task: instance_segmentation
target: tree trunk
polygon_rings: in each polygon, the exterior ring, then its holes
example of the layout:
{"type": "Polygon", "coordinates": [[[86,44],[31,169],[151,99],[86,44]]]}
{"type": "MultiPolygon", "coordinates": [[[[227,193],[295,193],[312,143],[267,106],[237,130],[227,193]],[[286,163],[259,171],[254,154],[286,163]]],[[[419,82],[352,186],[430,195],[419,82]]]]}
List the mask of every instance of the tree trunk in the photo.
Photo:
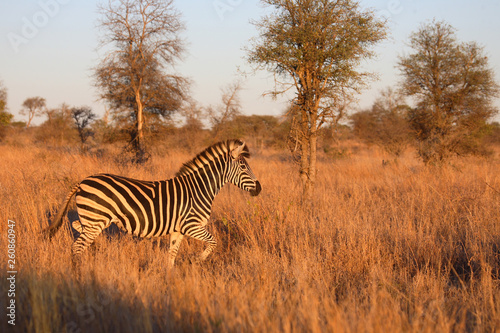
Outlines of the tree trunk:
{"type": "Polygon", "coordinates": [[[137,139],[136,137],[137,142],[137,146],[142,149],[143,147],[143,141],[144,137],[143,130],[143,125],[144,121],[143,116],[143,110],[142,103],[139,102],[138,105],[137,124],[137,139]]]}
{"type": "Polygon", "coordinates": [[[303,190],[303,202],[311,202],[313,197],[313,192],[315,184],[316,178],[317,139],[319,98],[309,91],[304,87],[298,97],[298,103],[300,107],[301,117],[301,149],[300,174],[303,190]]]}
{"type": "Polygon", "coordinates": [[[303,202],[309,202],[312,200],[316,177],[317,172],[316,168],[317,150],[317,121],[316,108],[313,107],[311,111],[305,108],[302,111],[301,134],[301,147],[300,176],[303,192],[303,202]]]}
{"type": "Polygon", "coordinates": [[[309,137],[309,122],[307,108],[305,101],[305,96],[303,95],[299,95],[298,104],[300,108],[301,116],[299,135],[301,152],[300,159],[300,164],[299,175],[301,180],[303,193],[303,200],[308,201],[310,195],[309,176],[309,159],[310,153],[309,146],[310,148],[309,137]]]}
{"type": "Polygon", "coordinates": [[[309,150],[310,154],[309,159],[309,174],[307,187],[304,190],[304,196],[306,200],[311,201],[313,196],[313,190],[315,186],[317,170],[316,171],[317,148],[317,133],[315,127],[315,123],[313,123],[310,135],[309,143],[310,145],[309,150]]]}
{"type": "Polygon", "coordinates": [[[28,111],[28,121],[26,125],[26,128],[29,128],[33,118],[34,118],[35,114],[35,112],[28,111]]]}
{"type": "Polygon", "coordinates": [[[303,141],[302,147],[302,151],[300,171],[300,177],[302,185],[303,191],[303,202],[309,202],[312,200],[314,187],[315,186],[317,170],[316,169],[317,147],[316,148],[317,137],[316,133],[310,133],[309,139],[303,141]]]}
{"type": "Polygon", "coordinates": [[[309,201],[312,196],[312,190],[310,180],[310,160],[309,162],[310,154],[310,146],[309,139],[304,135],[301,142],[301,153],[300,170],[299,170],[303,193],[303,201],[309,201]]]}
{"type": "Polygon", "coordinates": [[[135,159],[137,163],[144,163],[147,159],[145,155],[144,138],[143,127],[144,121],[143,108],[143,104],[141,100],[140,91],[137,91],[136,94],[137,113],[136,130],[135,136],[133,139],[133,146],[135,150],[135,155],[136,155],[135,159]]]}

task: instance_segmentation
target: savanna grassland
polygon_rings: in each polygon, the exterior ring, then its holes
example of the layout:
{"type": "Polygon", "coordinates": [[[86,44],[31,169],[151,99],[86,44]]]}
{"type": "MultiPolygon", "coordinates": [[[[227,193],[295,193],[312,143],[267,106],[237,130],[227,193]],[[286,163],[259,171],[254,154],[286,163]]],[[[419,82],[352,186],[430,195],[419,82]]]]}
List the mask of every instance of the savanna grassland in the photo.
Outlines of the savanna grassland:
{"type": "Polygon", "coordinates": [[[396,163],[382,164],[383,154],[374,149],[365,149],[342,160],[320,155],[318,180],[313,204],[300,205],[300,187],[296,167],[285,152],[256,151],[250,147],[253,157],[248,161],[264,187],[260,196],[254,197],[228,184],[215,200],[209,228],[219,242],[218,249],[202,264],[192,263],[204,246],[198,241],[185,238],[181,246],[174,271],[168,271],[166,263],[168,240],[142,240],[118,233],[103,234],[88,253],[79,278],[72,276],[70,248],[73,238],[68,223],[51,242],[41,239],[40,234],[75,183],[94,173],[107,172],[148,180],[169,178],[194,154],[171,150],[155,151],[147,164],[140,166],[119,162],[111,150],[98,154],[83,154],[77,149],[37,147],[21,143],[0,145],[0,192],[1,285],[2,331],[55,332],[162,332],[166,331],[245,332],[489,332],[500,330],[500,189],[499,157],[454,160],[441,167],[425,166],[410,151],[396,163]],[[16,220],[16,327],[6,325],[7,219],[16,220]]]}

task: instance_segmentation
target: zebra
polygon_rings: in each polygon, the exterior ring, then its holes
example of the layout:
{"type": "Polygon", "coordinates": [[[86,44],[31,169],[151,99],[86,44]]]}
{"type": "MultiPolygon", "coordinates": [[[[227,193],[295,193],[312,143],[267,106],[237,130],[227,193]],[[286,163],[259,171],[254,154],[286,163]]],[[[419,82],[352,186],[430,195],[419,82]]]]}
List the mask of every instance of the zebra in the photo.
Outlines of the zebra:
{"type": "Polygon", "coordinates": [[[255,196],[261,192],[261,186],[246,160],[250,155],[247,145],[242,140],[227,140],[215,144],[207,148],[181,167],[173,179],[154,181],[144,181],[105,173],[89,176],[73,187],[51,225],[42,232],[51,239],[63,223],[63,219],[72,197],[76,194],[75,198],[79,219],[71,224],[80,234],[72,245],[72,253],[73,265],[80,261],[81,255],[94,241],[99,234],[113,223],[129,234],[145,238],[170,235],[170,246],[168,252],[168,267],[172,268],[182,240],[186,235],[198,240],[205,241],[207,245],[198,260],[203,261],[216,248],[217,242],[213,235],[209,233],[205,227],[210,217],[213,200],[226,183],[231,183],[255,196]]]}

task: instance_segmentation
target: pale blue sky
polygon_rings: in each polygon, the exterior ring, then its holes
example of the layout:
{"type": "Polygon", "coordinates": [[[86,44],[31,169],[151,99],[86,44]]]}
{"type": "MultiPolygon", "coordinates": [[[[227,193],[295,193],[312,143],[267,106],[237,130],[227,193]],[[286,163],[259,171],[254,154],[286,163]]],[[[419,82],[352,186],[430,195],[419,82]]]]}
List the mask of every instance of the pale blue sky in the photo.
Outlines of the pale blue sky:
{"type": "MultiPolygon", "coordinates": [[[[72,106],[90,105],[101,116],[104,109],[92,84],[92,67],[96,65],[99,58],[97,50],[96,8],[97,0],[44,0],[28,1],[2,0],[0,7],[0,78],[8,90],[8,107],[18,121],[26,119],[18,114],[24,99],[35,96],[46,97],[48,107],[56,107],[64,102],[72,106]]],[[[258,20],[264,11],[257,0],[178,0],[174,3],[181,13],[187,28],[183,36],[187,42],[187,50],[184,61],[178,63],[176,70],[189,78],[193,83],[191,90],[193,98],[203,106],[218,103],[220,96],[220,89],[238,78],[238,68],[249,71],[243,48],[256,31],[250,20],[258,20]]],[[[457,29],[457,37],[462,41],[475,41],[484,46],[499,83],[500,81],[500,19],[500,2],[496,0],[480,0],[474,1],[458,0],[363,0],[363,6],[372,8],[389,19],[390,39],[376,47],[377,57],[365,64],[365,68],[378,74],[380,79],[372,83],[371,87],[358,96],[360,108],[370,106],[381,88],[396,84],[399,79],[397,70],[394,66],[398,56],[409,50],[404,46],[409,34],[417,29],[421,23],[432,19],[445,20],[457,29]]],[[[242,105],[244,114],[280,114],[284,108],[285,98],[273,100],[269,97],[262,97],[262,93],[272,88],[273,82],[270,73],[260,72],[243,80],[242,105]]]]}

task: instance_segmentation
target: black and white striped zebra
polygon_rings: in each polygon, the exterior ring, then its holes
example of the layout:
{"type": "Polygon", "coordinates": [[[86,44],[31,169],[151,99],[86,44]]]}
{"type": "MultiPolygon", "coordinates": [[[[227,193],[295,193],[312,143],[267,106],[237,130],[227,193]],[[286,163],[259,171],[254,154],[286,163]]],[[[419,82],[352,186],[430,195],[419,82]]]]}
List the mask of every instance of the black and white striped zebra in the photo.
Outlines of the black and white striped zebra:
{"type": "Polygon", "coordinates": [[[238,140],[230,140],[212,145],[190,161],[184,164],[174,178],[160,181],[143,181],[110,174],[98,174],[86,178],[73,188],[52,224],[44,232],[51,238],[60,227],[71,198],[76,194],[76,205],[80,220],[73,222],[73,227],[81,233],[72,245],[73,261],[77,261],[83,251],[94,242],[95,238],[113,222],[128,233],[140,237],[159,237],[170,234],[170,242],[168,266],[172,268],[183,237],[186,235],[207,243],[207,247],[202,253],[200,259],[204,260],[216,246],[216,240],[205,228],[210,216],[213,200],[224,185],[229,182],[248,192],[254,197],[261,192],[261,185],[251,170],[246,160],[250,155],[245,143],[238,140]]]}

